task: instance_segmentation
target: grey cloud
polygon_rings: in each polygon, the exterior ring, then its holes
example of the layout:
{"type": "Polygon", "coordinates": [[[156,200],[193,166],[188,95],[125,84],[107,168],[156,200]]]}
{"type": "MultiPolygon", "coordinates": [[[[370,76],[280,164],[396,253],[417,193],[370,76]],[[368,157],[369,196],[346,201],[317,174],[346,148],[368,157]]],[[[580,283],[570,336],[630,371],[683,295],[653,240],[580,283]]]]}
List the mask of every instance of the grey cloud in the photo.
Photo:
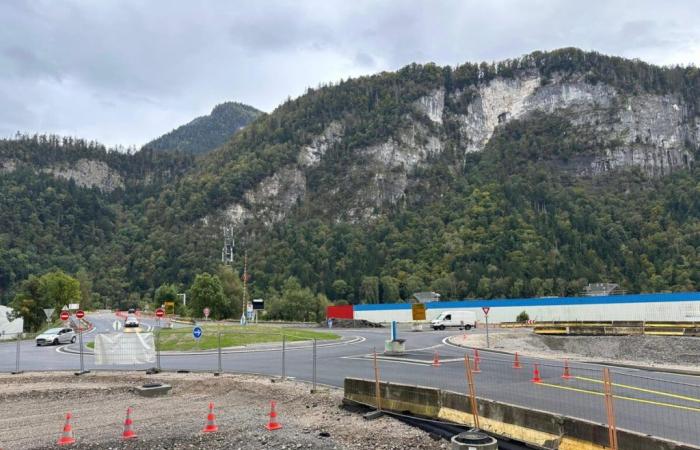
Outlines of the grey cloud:
{"type": "Polygon", "coordinates": [[[227,100],[241,101],[269,111],[286,98],[302,94],[306,87],[354,76],[395,69],[412,62],[449,64],[514,57],[536,50],[572,46],[660,63],[700,63],[700,10],[692,0],[668,2],[661,7],[657,1],[641,0],[630,7],[628,2],[607,0],[575,1],[489,1],[444,0],[439,2],[410,0],[314,0],[302,2],[284,0],[225,2],[107,0],[99,2],[38,0],[31,2],[0,2],[0,103],[7,106],[0,116],[0,135],[10,130],[69,133],[114,144],[140,144],[210,110],[214,104],[227,100]]]}

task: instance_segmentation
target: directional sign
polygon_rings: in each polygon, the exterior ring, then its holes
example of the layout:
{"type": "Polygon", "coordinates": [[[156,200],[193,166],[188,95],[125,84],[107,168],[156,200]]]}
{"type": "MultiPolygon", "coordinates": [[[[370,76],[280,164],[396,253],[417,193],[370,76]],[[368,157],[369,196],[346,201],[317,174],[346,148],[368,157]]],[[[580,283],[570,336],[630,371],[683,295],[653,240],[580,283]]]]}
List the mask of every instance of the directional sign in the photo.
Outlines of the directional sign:
{"type": "Polygon", "coordinates": [[[80,310],[78,310],[75,314],[78,319],[82,319],[85,315],[84,311],[80,310]]]}
{"type": "Polygon", "coordinates": [[[412,319],[415,320],[426,320],[426,308],[425,304],[419,304],[412,304],[412,319]]]}
{"type": "Polygon", "coordinates": [[[119,331],[123,326],[121,321],[117,320],[115,320],[112,325],[112,327],[115,331],[119,331]]]}
{"type": "Polygon", "coordinates": [[[162,308],[158,308],[157,310],[156,308],[155,314],[158,318],[162,318],[164,316],[165,312],[162,308]]]}
{"type": "Polygon", "coordinates": [[[68,311],[64,310],[65,311],[61,311],[60,315],[60,319],[64,321],[66,321],[69,319],[70,315],[68,311]]]}
{"type": "Polygon", "coordinates": [[[195,326],[193,329],[192,333],[194,338],[198,341],[201,337],[203,333],[203,332],[202,328],[199,326],[195,326]]]}
{"type": "Polygon", "coordinates": [[[487,316],[490,310],[490,307],[482,307],[482,309],[484,313],[485,316],[487,316]]]}
{"type": "Polygon", "coordinates": [[[205,318],[208,318],[210,314],[210,309],[209,307],[205,307],[203,310],[203,315],[204,313],[205,318]]]}

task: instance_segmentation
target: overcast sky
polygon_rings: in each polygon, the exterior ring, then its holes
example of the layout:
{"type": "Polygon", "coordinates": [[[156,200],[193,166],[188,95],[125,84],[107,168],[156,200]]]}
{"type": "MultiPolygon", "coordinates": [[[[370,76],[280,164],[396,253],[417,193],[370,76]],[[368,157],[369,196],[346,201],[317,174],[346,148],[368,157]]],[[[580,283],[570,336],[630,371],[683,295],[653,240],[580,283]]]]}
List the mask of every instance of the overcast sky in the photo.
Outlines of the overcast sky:
{"type": "Polygon", "coordinates": [[[16,131],[57,133],[98,140],[106,144],[140,145],[199,115],[208,113],[215,104],[228,100],[244,102],[269,112],[286,98],[301,95],[307,87],[363,74],[395,69],[412,62],[435,62],[444,66],[514,57],[536,50],[572,46],[663,64],[700,64],[700,7],[696,1],[524,1],[464,0],[328,1],[196,1],[60,0],[29,1],[11,0],[0,3],[0,136],[12,136],[16,131]]]}

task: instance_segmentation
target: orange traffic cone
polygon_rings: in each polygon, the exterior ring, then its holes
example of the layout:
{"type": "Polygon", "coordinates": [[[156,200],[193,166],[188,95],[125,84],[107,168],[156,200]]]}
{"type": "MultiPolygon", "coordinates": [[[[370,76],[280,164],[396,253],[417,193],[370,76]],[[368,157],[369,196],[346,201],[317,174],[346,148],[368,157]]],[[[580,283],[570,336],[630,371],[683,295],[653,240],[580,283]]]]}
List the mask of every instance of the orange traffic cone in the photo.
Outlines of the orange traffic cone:
{"type": "Polygon", "coordinates": [[[472,369],[472,373],[479,373],[481,372],[479,364],[480,364],[480,360],[478,358],[474,358],[474,364],[472,369]]]}
{"type": "Polygon", "coordinates": [[[563,374],[561,378],[566,379],[572,379],[573,377],[570,373],[570,367],[569,369],[568,359],[565,359],[564,369],[563,374]]]}
{"type": "Polygon", "coordinates": [[[480,361],[480,358],[478,349],[474,349],[474,358],[472,358],[476,361],[477,365],[480,361]]]}
{"type": "Polygon", "coordinates": [[[432,365],[434,367],[440,367],[440,364],[439,355],[437,351],[435,351],[432,365]]]}
{"type": "Polygon", "coordinates": [[[218,427],[215,422],[214,406],[213,402],[209,402],[209,412],[207,416],[207,422],[202,432],[208,433],[211,432],[218,432],[218,427]]]}
{"type": "Polygon", "coordinates": [[[70,422],[73,415],[70,412],[66,414],[66,419],[65,424],[63,428],[63,431],[57,443],[59,446],[68,445],[74,444],[76,441],[73,435],[72,427],[70,422]]]}
{"type": "Polygon", "coordinates": [[[133,420],[131,418],[132,408],[128,406],[126,413],[126,418],[124,422],[124,427],[122,437],[123,441],[124,440],[132,439],[137,437],[136,433],[132,429],[133,424],[133,420]]]}
{"type": "Polygon", "coordinates": [[[514,369],[521,369],[522,367],[521,362],[520,364],[519,356],[517,352],[515,352],[515,354],[513,366],[514,369]]]}
{"type": "Polygon", "coordinates": [[[269,414],[269,421],[266,427],[270,431],[279,429],[283,428],[281,424],[277,422],[277,414],[275,410],[275,408],[276,404],[274,400],[270,402],[271,406],[271,410],[269,414]]]}
{"type": "Polygon", "coordinates": [[[543,380],[540,377],[540,373],[539,371],[538,364],[534,364],[533,377],[531,380],[533,383],[539,383],[543,380]]]}

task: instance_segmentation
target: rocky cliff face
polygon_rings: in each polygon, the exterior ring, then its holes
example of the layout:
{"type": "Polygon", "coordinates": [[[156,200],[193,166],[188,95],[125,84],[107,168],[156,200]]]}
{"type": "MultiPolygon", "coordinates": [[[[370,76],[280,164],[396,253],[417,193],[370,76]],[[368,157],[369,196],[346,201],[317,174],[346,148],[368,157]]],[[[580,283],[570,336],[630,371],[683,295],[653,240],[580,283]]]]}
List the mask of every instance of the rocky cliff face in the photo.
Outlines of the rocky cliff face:
{"type": "Polygon", "coordinates": [[[48,168],[43,171],[56,177],[73,180],[77,186],[91,188],[95,187],[104,192],[110,192],[118,188],[124,188],[124,182],[120,174],[112,169],[105,162],[85,159],[81,159],[70,165],[62,165],[48,168]]]}
{"type": "Polygon", "coordinates": [[[353,163],[341,169],[333,184],[314,191],[309,189],[313,170],[321,165],[328,150],[343,143],[343,121],[333,122],[300,151],[297,164],[285,167],[245,194],[244,202],[233,204],[223,214],[231,222],[240,224],[244,219],[260,218],[267,226],[283,219],[296,204],[307,199],[323,199],[325,203],[342,205],[341,219],[354,221],[369,219],[384,206],[398,203],[412,182],[414,170],[445,150],[450,131],[447,124],[457,124],[459,148],[463,155],[483,151],[497,129],[512,120],[526,118],[535,111],[559,115],[596,136],[599,142],[594,156],[580,159],[575,169],[580,176],[594,176],[608,171],[637,166],[650,176],[660,176],[693,164],[693,155],[700,142],[700,120],[679,95],[628,94],[603,83],[593,84],[586,82],[583,76],[553,77],[544,81],[540,74],[532,71],[513,78],[496,78],[486,83],[449,93],[444,88],[435,90],[414,102],[414,112],[408,115],[408,124],[387,140],[367,147],[353,149],[353,163]]]}

